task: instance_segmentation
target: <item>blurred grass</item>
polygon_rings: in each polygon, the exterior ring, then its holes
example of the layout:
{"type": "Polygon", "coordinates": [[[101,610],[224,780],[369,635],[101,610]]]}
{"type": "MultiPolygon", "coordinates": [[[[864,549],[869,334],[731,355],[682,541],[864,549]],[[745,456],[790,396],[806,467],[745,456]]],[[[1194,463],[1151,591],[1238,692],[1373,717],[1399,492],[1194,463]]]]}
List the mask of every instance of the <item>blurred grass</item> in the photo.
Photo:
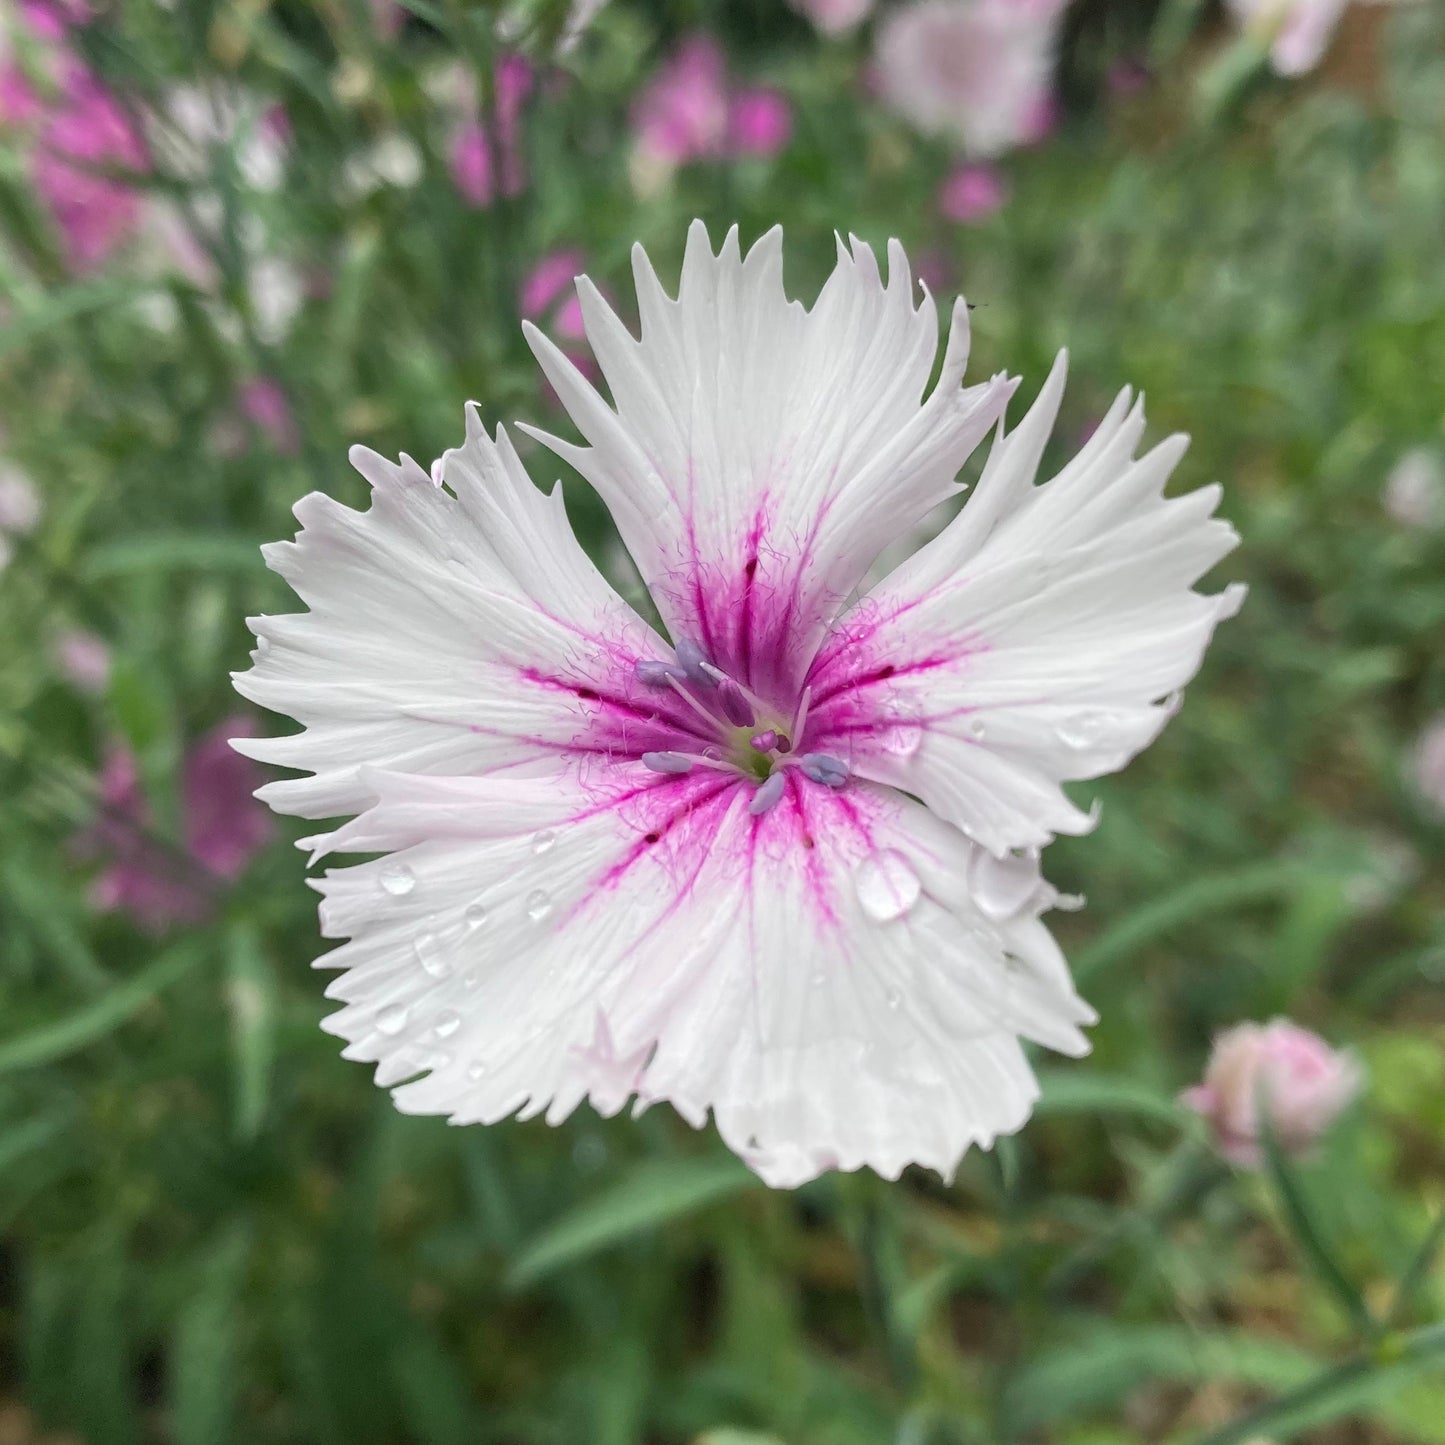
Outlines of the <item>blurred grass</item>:
{"type": "MultiPolygon", "coordinates": [[[[46,516],[0,578],[0,1363],[0,1440],[225,1442],[810,1445],[1300,1439],[1334,1445],[1445,1442],[1438,1270],[1425,1264],[1398,1313],[1390,1308],[1445,1200],[1445,829],[1407,786],[1408,749],[1445,697],[1445,533],[1401,529],[1380,507],[1384,475],[1408,446],[1445,447],[1445,25],[1439,5],[1409,6],[1352,34],[1366,60],[1295,86],[1252,76],[1201,120],[1196,90],[1219,45],[1196,28],[1143,95],[1110,100],[1100,84],[1111,54],[1146,42],[1147,11],[1098,2],[1070,18],[1065,125],[1049,144],[1011,159],[1006,209],[970,229],[938,220],[931,201],[948,159],[856,97],[857,46],[820,44],[797,18],[768,6],[611,5],[527,125],[529,188],[483,212],[466,207],[446,180],[445,125],[428,78],[448,61],[485,68],[487,29],[475,8],[419,4],[395,41],[378,40],[364,4],[137,3],[82,32],[91,62],[140,103],[181,82],[240,83],[285,105],[295,133],[281,190],[248,192],[223,146],[200,181],[161,176],[156,189],[220,195],[219,298],[137,254],[93,280],[69,280],[16,160],[0,167],[0,405],[6,449],[42,486],[46,516]],[[289,506],[314,486],[357,502],[344,448],[354,441],[427,459],[457,441],[468,396],[494,421],[548,410],[516,324],[517,278],[547,248],[583,246],[591,274],[627,308],[626,249],[640,239],[668,275],[693,214],[754,236],[777,220],[788,229],[790,284],[807,295],[830,265],[835,227],[935,256],[973,300],[977,372],[1008,366],[1035,388],[1060,344],[1074,357],[1061,454],[1127,380],[1148,390],[1154,434],[1192,433],[1181,484],[1221,478],[1252,594],[1161,742],[1122,776],[1099,784],[1101,828],[1051,850],[1051,877],[1090,905],[1057,925],[1101,1020],[1090,1061],[1048,1065],[1038,1118],[998,1155],[969,1157],[954,1183],[825,1179],[792,1195],[768,1193],[670,1115],[449,1130],[438,1120],[402,1119],[323,1033],[314,901],[283,838],[223,898],[215,921],[162,942],[91,906],[73,844],[108,737],[135,747],[163,830],[175,831],[183,747],[234,708],[226,679],[250,646],[241,618],[289,605],[254,548],[293,530],[289,506]],[[1203,1168],[1193,1122],[1171,1105],[1219,1027],[1283,1010],[1361,1053],[1372,1077],[1368,1098],[1317,1159],[1286,1178],[1381,1332],[1359,1339],[1301,1257],[1278,1181],[1203,1168]],[[718,19],[746,73],[782,85],[796,103],[796,140],[776,159],[690,167],[648,196],[627,183],[627,102],[667,36],[718,19]],[[267,338],[248,297],[243,220],[312,285],[288,334],[267,338]],[[260,373],[284,383],[305,444],[293,457],[234,427],[237,383],[260,373]],[[357,195],[338,183],[348,160],[394,130],[419,147],[420,181],[357,195]],[[110,687],[87,698],[56,673],[52,642],[70,624],[94,629],[116,653],[110,687]],[[1253,1404],[1293,1392],[1293,1412],[1229,1424],[1253,1404]]],[[[612,555],[601,508],[568,477],[573,518],[599,557],[612,555]]]]}

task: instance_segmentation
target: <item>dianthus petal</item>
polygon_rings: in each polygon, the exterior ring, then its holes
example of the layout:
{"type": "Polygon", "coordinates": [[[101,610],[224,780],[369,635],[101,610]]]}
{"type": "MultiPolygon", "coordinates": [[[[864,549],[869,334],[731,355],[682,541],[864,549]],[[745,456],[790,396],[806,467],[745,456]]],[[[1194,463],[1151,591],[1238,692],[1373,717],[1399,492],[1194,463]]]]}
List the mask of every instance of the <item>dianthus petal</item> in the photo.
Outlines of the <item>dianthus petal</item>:
{"type": "Polygon", "coordinates": [[[358,447],[351,460],[373,486],[371,509],[360,513],[316,492],[294,508],[303,526],[295,541],[264,548],[268,561],[311,608],[307,614],[251,618],[258,642],[251,670],[235,678],[242,695],[302,722],[306,731],[281,738],[237,740],[236,746],[251,756],[315,774],[270,784],[258,794],[281,811],[319,818],[357,812],[371,800],[358,770],[372,766],[422,773],[549,773],[566,750],[598,753],[690,746],[694,728],[685,706],[634,681],[635,661],[669,656],[661,640],[613,591],[581,549],[568,524],[559,490],[545,496],[531,484],[504,432],[493,443],[472,411],[465,445],[442,459],[443,485],[406,457],[400,466],[358,447]]]}
{"type": "Polygon", "coordinates": [[[913,1161],[949,1175],[966,1149],[1021,1126],[1037,1093],[1020,1037],[1076,1054],[1088,1049],[1079,1027],[1094,1016],[1074,993],[1058,950],[1036,915],[1053,897],[1028,859],[1035,886],[977,898],[977,849],[911,799],[863,783],[836,795],[790,770],[784,798],[760,816],[747,809],[753,786],[711,771],[663,778],[635,764],[570,771],[549,781],[368,775],[377,804],[324,842],[327,850],[379,851],[389,856],[325,875],[322,931],[351,940],[319,963],[346,970],[327,991],[346,1005],[325,1026],[348,1041],[346,1056],[378,1063],[377,1082],[397,1088],[398,1107],[463,1123],[542,1113],[556,1123],[586,1097],[602,1112],[667,1100],[696,1127],[712,1112],[723,1139],[771,1184],[790,1187],[827,1169],[869,1166],[891,1178],[913,1161]]]}
{"type": "Polygon", "coordinates": [[[857,775],[903,789],[993,851],[1044,845],[1054,834],[1087,832],[1092,819],[1066,797],[1060,784],[1115,772],[1155,737],[1176,708],[1175,693],[1196,673],[1215,624],[1238,609],[1244,589],[1235,584],[1212,596],[1192,591],[1193,584],[1238,542],[1232,527],[1212,515],[1221,494],[1215,485],[1167,500],[1162,491],[1187,442],[1174,436],[1135,459],[1144,424],[1143,407],[1124,393],[1072,462],[1041,487],[1034,480],[1063,393],[1063,357],[1018,429],[996,442],[978,486],[954,521],[843,617],[813,666],[809,745],[841,757],[857,775]]]}
{"type": "Polygon", "coordinates": [[[890,243],[886,282],[873,251],[859,240],[839,246],[837,266],[811,310],[787,298],[783,287],[781,230],[773,229],[742,256],[734,228],[716,256],[700,221],[690,230],[677,298],[668,297],[641,248],[633,252],[642,332],[635,339],[585,277],[578,282],[588,335],[616,407],[609,407],[562,352],[535,328],[528,332],[533,350],[590,447],[541,437],[588,478],[605,500],[672,636],[692,639],[720,667],[766,696],[781,700],[797,687],[829,621],[882,549],[955,491],[961,464],[999,416],[1013,385],[1006,377],[962,389],[969,335],[966,306],[955,305],[940,380],[925,394],[937,358],[938,328],[933,300],[916,294],[901,246],[890,243]]]}

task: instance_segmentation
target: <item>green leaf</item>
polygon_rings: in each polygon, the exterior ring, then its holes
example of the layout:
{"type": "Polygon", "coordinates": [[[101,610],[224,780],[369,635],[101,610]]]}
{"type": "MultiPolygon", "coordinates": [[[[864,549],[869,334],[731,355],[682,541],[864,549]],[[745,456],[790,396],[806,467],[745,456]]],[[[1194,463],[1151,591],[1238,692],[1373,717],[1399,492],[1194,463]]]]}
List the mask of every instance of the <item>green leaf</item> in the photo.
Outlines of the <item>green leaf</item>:
{"type": "Polygon", "coordinates": [[[608,1190],[567,1212],[522,1249],[508,1275],[513,1288],[531,1284],[562,1268],[659,1225],[685,1217],[718,1200],[758,1184],[757,1178],[735,1159],[652,1161],[637,1165],[608,1190]]]}
{"type": "Polygon", "coordinates": [[[229,930],[226,942],[227,976],[227,1001],[230,1015],[234,1082],[234,1124],[237,1137],[246,1140],[256,1138],[264,1121],[276,1051],[277,993],[275,976],[254,925],[239,922],[229,930]]]}
{"type": "Polygon", "coordinates": [[[238,1328],[243,1283],[251,1249],[250,1230],[238,1224],[226,1232],[198,1268],[191,1298],[186,1303],[176,1328],[172,1364],[172,1426],[176,1445],[222,1445],[235,1438],[235,1420],[241,1370],[238,1328]]]}
{"type": "Polygon", "coordinates": [[[67,1057],[121,1027],[146,1004],[198,963],[204,952],[192,941],[184,941],[163,952],[147,969],[109,990],[93,1003],[57,1021],[0,1041],[0,1074],[39,1066],[67,1057]]]}
{"type": "Polygon", "coordinates": [[[214,570],[218,568],[246,572],[259,572],[263,564],[258,545],[247,538],[236,536],[174,533],[123,539],[96,547],[85,559],[79,570],[86,581],[97,582],[137,573],[149,575],[157,571],[188,569],[214,570]]]}
{"type": "Polygon", "coordinates": [[[1122,1113],[1153,1120],[1179,1128],[1185,1118],[1174,1099],[1147,1084],[1125,1077],[1094,1072],[1085,1066],[1064,1069],[1040,1069],[1037,1074],[1041,1095],[1035,1107],[1035,1117],[1068,1116],[1079,1114],[1122,1113]]]}
{"type": "Polygon", "coordinates": [[[151,284],[108,279],[75,283],[54,291],[39,305],[24,310],[8,320],[0,336],[0,357],[22,348],[51,330],[79,317],[130,302],[155,289],[151,284]]]}

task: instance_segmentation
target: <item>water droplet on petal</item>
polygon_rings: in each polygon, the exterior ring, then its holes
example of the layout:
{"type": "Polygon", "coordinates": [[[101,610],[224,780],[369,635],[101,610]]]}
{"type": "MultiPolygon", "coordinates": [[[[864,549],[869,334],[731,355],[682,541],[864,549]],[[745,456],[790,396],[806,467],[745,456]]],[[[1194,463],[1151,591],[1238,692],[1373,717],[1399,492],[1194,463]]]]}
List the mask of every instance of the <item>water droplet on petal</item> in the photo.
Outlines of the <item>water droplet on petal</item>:
{"type": "Polygon", "coordinates": [[[976,741],[983,741],[987,734],[987,726],[983,719],[977,718],[971,718],[966,725],[965,730],[969,738],[976,741]]]}
{"type": "Polygon", "coordinates": [[[407,895],[414,889],[416,882],[415,874],[406,864],[390,863],[383,866],[378,875],[379,884],[383,891],[392,896],[398,897],[407,895]]]}
{"type": "Polygon", "coordinates": [[[469,929],[474,929],[482,926],[487,922],[488,910],[482,902],[478,901],[467,906],[463,915],[465,923],[469,929]]]}
{"type": "Polygon", "coordinates": [[[1001,859],[980,851],[975,857],[970,870],[973,897],[980,911],[988,918],[999,921],[1013,917],[1024,909],[1036,896],[1041,882],[1036,858],[1029,855],[1011,855],[1001,859]]]}
{"type": "Polygon", "coordinates": [[[920,879],[906,858],[895,850],[883,850],[864,857],[855,871],[854,882],[860,905],[867,916],[876,922],[885,923],[903,916],[917,903],[922,891],[920,879]]]}
{"type": "Polygon", "coordinates": [[[814,987],[821,987],[826,981],[827,974],[822,970],[817,970],[811,976],[810,981],[814,987]]]}
{"type": "Polygon", "coordinates": [[[472,970],[462,976],[462,980],[463,987],[469,991],[475,990],[479,985],[481,981],[480,973],[476,970],[472,970]]]}
{"type": "Polygon", "coordinates": [[[546,919],[552,911],[553,905],[551,897],[545,890],[537,889],[528,895],[525,906],[528,918],[535,923],[539,923],[546,919]]]}
{"type": "Polygon", "coordinates": [[[1084,710],[1064,718],[1055,726],[1055,735],[1067,746],[1080,749],[1092,747],[1099,743],[1106,733],[1117,721],[1110,713],[1094,710],[1084,710]]]}
{"type": "Polygon", "coordinates": [[[408,1022],[409,1010],[404,1004],[392,1004],[382,1009],[376,1016],[375,1025],[378,1031],[389,1036],[395,1036],[404,1030],[408,1022]]]}
{"type": "Polygon", "coordinates": [[[557,834],[550,830],[542,830],[535,835],[532,841],[532,852],[536,855],[543,855],[552,849],[557,841],[557,834]]]}
{"type": "Polygon", "coordinates": [[[901,1007],[902,1001],[902,996],[899,990],[891,988],[885,993],[885,1001],[888,1008],[895,1011],[901,1007]]]}
{"type": "Polygon", "coordinates": [[[460,1028],[462,1021],[460,1014],[454,1011],[446,1011],[439,1015],[433,1025],[433,1033],[440,1039],[450,1038],[460,1028]]]}
{"type": "Polygon", "coordinates": [[[414,951],[425,972],[432,978],[440,979],[449,976],[452,971],[452,966],[442,939],[436,933],[428,932],[418,936],[414,943],[414,951]]]}
{"type": "Polygon", "coordinates": [[[487,1065],[482,1059],[476,1059],[468,1066],[467,1073],[468,1078],[474,1082],[480,1080],[487,1072],[487,1065]]]}

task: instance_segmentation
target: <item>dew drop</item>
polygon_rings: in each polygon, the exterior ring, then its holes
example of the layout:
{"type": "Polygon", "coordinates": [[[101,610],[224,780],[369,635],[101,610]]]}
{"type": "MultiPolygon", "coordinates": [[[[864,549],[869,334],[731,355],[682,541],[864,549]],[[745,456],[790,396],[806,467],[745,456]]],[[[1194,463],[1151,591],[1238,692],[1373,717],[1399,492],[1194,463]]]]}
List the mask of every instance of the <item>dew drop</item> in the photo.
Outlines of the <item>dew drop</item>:
{"type": "Polygon", "coordinates": [[[976,741],[983,741],[987,734],[987,728],[985,722],[979,718],[973,718],[966,725],[965,730],[968,737],[976,741]]]}
{"type": "Polygon", "coordinates": [[[903,916],[916,904],[921,894],[921,882],[907,859],[894,850],[883,850],[864,857],[855,871],[854,882],[860,904],[865,914],[876,922],[885,923],[903,916]]]}
{"type": "Polygon", "coordinates": [[[391,896],[398,897],[407,895],[414,889],[416,882],[415,874],[406,864],[389,863],[380,870],[378,877],[382,890],[391,896]]]}
{"type": "Polygon", "coordinates": [[[989,919],[1001,921],[1015,916],[1031,902],[1039,889],[1040,881],[1036,859],[1028,855],[1012,855],[999,859],[987,853],[978,853],[970,869],[973,896],[979,910],[989,919]]]}
{"type": "Polygon", "coordinates": [[[546,919],[552,911],[553,905],[551,897],[545,890],[537,889],[528,895],[525,906],[528,918],[535,923],[539,923],[546,919]]]}
{"type": "Polygon", "coordinates": [[[550,830],[542,830],[535,835],[532,841],[532,852],[539,856],[549,852],[555,845],[557,841],[557,834],[550,830]]]}
{"type": "Polygon", "coordinates": [[[719,761],[723,758],[721,749],[715,746],[710,745],[703,748],[701,754],[703,757],[711,761],[719,761]]]}
{"type": "Polygon", "coordinates": [[[404,1030],[408,1022],[409,1010],[404,1004],[392,1004],[382,1009],[376,1016],[375,1025],[379,1032],[389,1036],[395,1036],[404,1030]]]}
{"type": "Polygon", "coordinates": [[[479,985],[481,981],[480,973],[476,970],[472,970],[463,975],[461,980],[464,988],[470,991],[475,990],[479,985]]]}
{"type": "Polygon", "coordinates": [[[487,1065],[482,1059],[476,1059],[468,1066],[467,1073],[468,1078],[474,1082],[481,1079],[487,1072],[487,1065]]]}
{"type": "Polygon", "coordinates": [[[462,1021],[461,1015],[455,1011],[449,1010],[439,1015],[433,1025],[433,1032],[438,1039],[449,1039],[460,1028],[462,1021]]]}
{"type": "Polygon", "coordinates": [[[826,981],[827,974],[822,970],[818,970],[813,973],[810,980],[811,984],[815,987],[821,987],[826,981]]]}
{"type": "Polygon", "coordinates": [[[449,976],[453,970],[442,939],[436,933],[427,932],[418,936],[414,944],[414,951],[425,972],[432,978],[439,979],[449,976]]]}
{"type": "Polygon", "coordinates": [[[488,918],[488,911],[484,904],[478,901],[467,906],[463,915],[466,926],[470,929],[475,929],[485,924],[488,918]]]}
{"type": "Polygon", "coordinates": [[[902,996],[899,990],[890,988],[885,995],[885,1000],[887,1007],[891,1010],[896,1011],[901,1007],[902,1001],[902,996]]]}
{"type": "Polygon", "coordinates": [[[1081,749],[1096,745],[1114,721],[1110,714],[1096,711],[1082,711],[1063,719],[1055,726],[1055,735],[1067,746],[1081,749]]]}

